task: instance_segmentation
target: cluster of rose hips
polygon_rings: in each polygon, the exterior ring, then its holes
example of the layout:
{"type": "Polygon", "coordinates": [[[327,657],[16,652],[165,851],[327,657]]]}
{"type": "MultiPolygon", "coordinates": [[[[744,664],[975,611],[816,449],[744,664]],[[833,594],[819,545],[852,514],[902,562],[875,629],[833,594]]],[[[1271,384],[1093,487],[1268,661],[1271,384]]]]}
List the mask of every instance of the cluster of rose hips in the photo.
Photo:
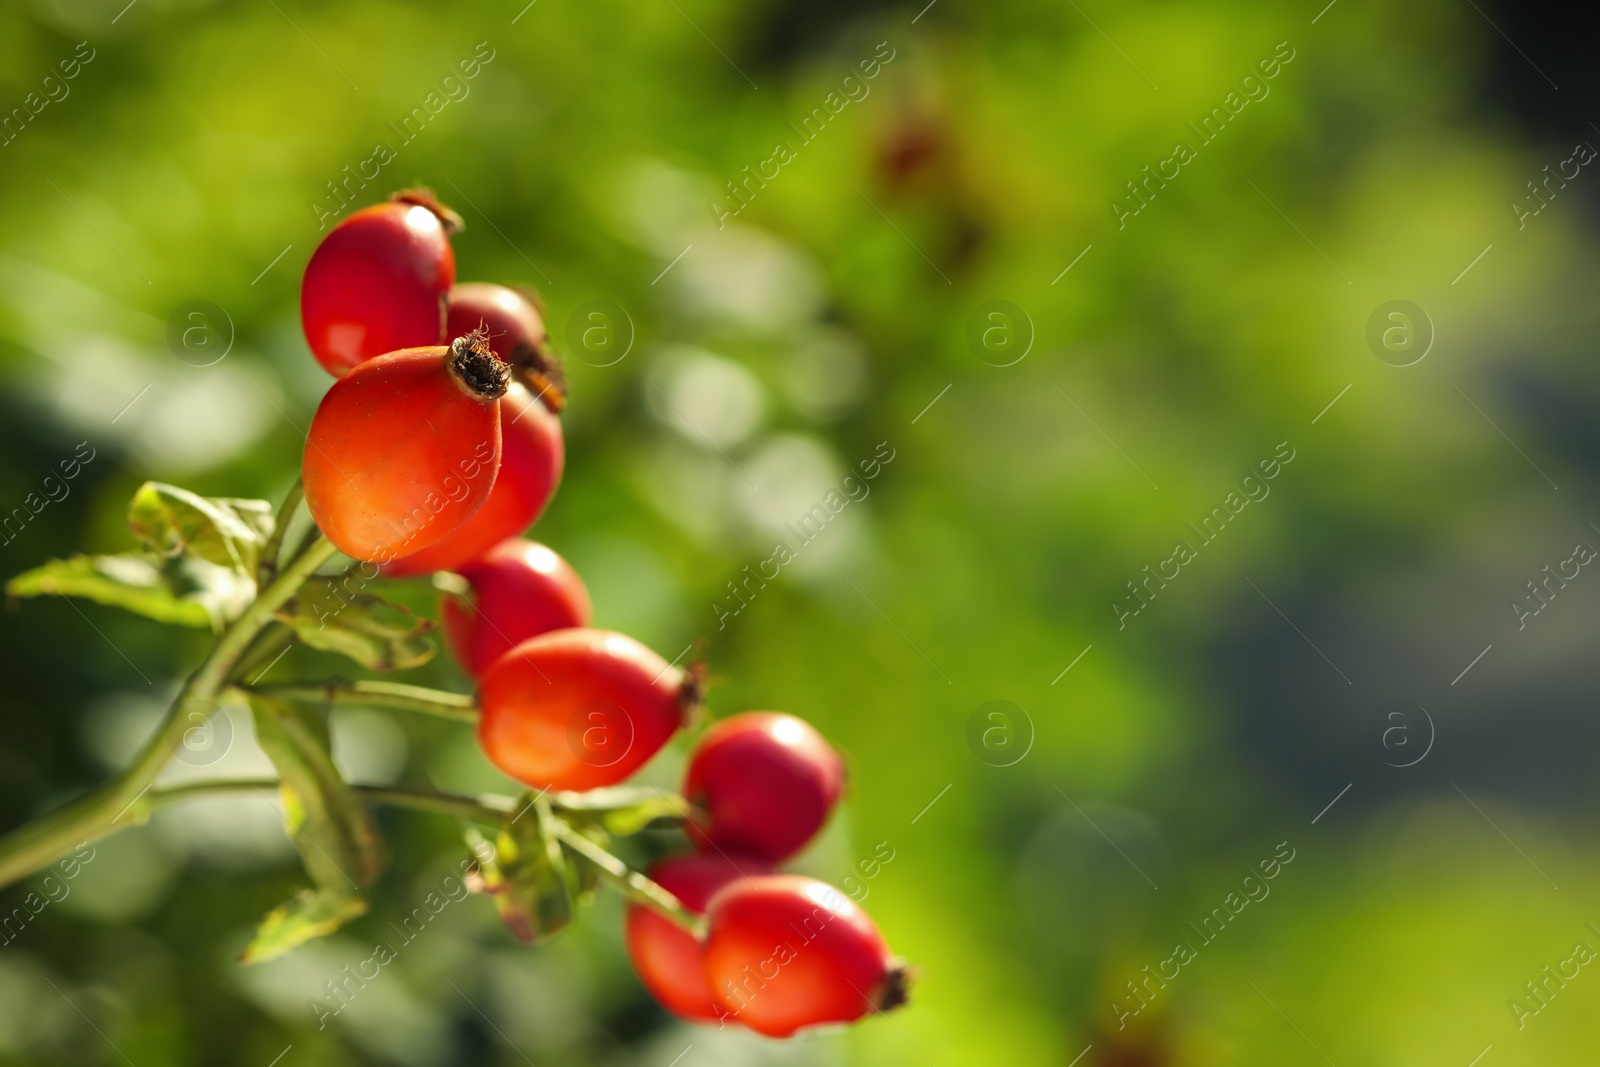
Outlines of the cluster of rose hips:
{"type": "MultiPolygon", "coordinates": [[[[540,514],[560,480],[564,455],[559,419],[565,387],[535,300],[516,289],[484,283],[456,283],[451,237],[461,220],[424,190],[412,190],[354,213],[334,228],[309,260],[302,285],[302,321],[311,351],[336,380],[320,404],[308,434],[302,469],[306,502],[316,524],[335,546],[353,559],[377,562],[389,578],[451,571],[471,590],[442,595],[441,616],[449,646],[478,686],[478,739],[488,759],[504,773],[540,792],[594,790],[622,782],[656,754],[699,706],[702,674],[697,668],[680,669],[625,635],[590,628],[590,600],[578,575],[555,551],[520,536],[540,514]]],[[[737,1022],[766,1035],[787,1036],[801,1027],[856,1019],[904,1002],[907,973],[869,917],[838,891],[817,880],[773,872],[818,833],[842,793],[844,772],[840,757],[812,727],[791,715],[754,711],[720,721],[703,736],[688,765],[683,791],[691,810],[685,826],[696,852],[660,861],[648,875],[687,911],[704,917],[704,938],[636,903],[629,908],[626,946],[643,983],[666,1008],[687,1020],[737,1022]]]]}

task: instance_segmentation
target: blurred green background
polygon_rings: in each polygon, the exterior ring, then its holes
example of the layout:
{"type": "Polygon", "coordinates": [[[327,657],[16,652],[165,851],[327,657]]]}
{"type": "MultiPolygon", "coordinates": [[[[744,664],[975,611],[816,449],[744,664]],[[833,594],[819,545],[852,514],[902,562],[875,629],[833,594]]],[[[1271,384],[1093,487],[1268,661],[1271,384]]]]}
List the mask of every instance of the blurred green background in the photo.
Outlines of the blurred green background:
{"type": "MultiPolygon", "coordinates": [[[[656,1008],[628,970],[611,897],[551,945],[519,948],[479,898],[453,907],[325,1029],[309,1004],[445,874],[461,847],[448,819],[383,811],[393,856],[369,917],[284,959],[244,971],[233,962],[256,920],[304,879],[270,802],[240,797],[189,803],[99,846],[68,892],[0,948],[0,1061],[21,1064],[619,1064],[1500,1065],[1593,1063],[1600,1004],[1600,886],[1594,701],[1600,577],[1549,578],[1582,542],[1599,547],[1594,176],[1573,146],[1596,141],[1589,29],[1552,10],[1466,2],[914,3],[515,0],[462,5],[23,0],[0,6],[0,109],[19,108],[0,145],[1,512],[21,506],[83,441],[95,458],[0,546],[7,575],[76,550],[124,550],[124,502],[146,477],[227,496],[281,496],[296,474],[303,430],[329,380],[306,353],[297,315],[298,274],[339,204],[331,191],[387,143],[395,158],[345,198],[360,204],[424,183],[463,214],[458,277],[537,285],[572,380],[566,481],[533,534],[570,558],[590,585],[599,625],[628,631],[670,658],[699,639],[718,679],[712,712],[778,707],[810,719],[849,756],[849,803],[796,867],[856,888],[894,946],[921,969],[912,1005],[891,1016],[785,1043],[682,1026],[656,1008]],[[729,584],[874,453],[893,461],[734,616],[729,584]],[[1410,300],[1421,362],[1368,343],[1369,320],[1389,301],[1410,300]],[[1180,543],[1195,553],[1135,617],[1132,592],[1180,543]],[[220,307],[199,347],[168,343],[193,300],[220,307]],[[1219,506],[1231,519],[1211,544],[1190,528],[1219,506]],[[1229,121],[1209,144],[1192,128],[1217,107],[1229,121]],[[1243,480],[1274,454],[1294,457],[1269,482],[1243,480]],[[1230,921],[1209,941],[1201,923],[1219,907],[1230,921]],[[1292,854],[1269,883],[1245,877],[1292,854]],[[863,877],[880,842],[895,858],[863,877]]],[[[87,603],[29,601],[4,614],[0,818],[9,829],[107,778],[145,736],[206,641],[87,603]]],[[[355,779],[507,790],[461,727],[344,709],[333,721],[339,758],[355,779]]],[[[253,776],[268,768],[235,710],[214,763],[173,773],[253,776]]],[[[297,650],[280,678],[349,671],[342,663],[297,650]]],[[[465,690],[444,657],[409,678],[465,690]]],[[[680,742],[645,777],[675,783],[680,742]]],[[[415,585],[391,591],[430,611],[431,593],[415,585]]],[[[0,893],[9,914],[38,878],[0,893]]]]}

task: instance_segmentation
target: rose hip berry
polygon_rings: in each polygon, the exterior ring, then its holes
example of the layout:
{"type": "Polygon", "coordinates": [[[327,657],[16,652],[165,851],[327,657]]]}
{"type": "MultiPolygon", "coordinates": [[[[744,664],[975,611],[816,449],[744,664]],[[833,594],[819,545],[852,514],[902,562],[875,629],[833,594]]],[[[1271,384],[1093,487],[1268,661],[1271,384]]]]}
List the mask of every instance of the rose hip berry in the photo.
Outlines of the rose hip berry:
{"type": "Polygon", "coordinates": [[[518,644],[495,661],[482,676],[479,687],[479,741],[488,759],[506,774],[534,788],[581,791],[617,784],[647,762],[682,724],[687,713],[698,704],[699,682],[695,674],[673,667],[655,653],[624,634],[592,629],[565,629],[546,633],[518,644]]]}
{"type": "Polygon", "coordinates": [[[511,287],[490,283],[470,282],[457,285],[449,293],[447,305],[447,327],[450,337],[482,327],[490,333],[492,351],[512,366],[514,377],[521,381],[553,411],[558,412],[565,406],[565,381],[558,361],[549,348],[543,316],[534,297],[511,287]]]}
{"type": "Polygon", "coordinates": [[[714,999],[736,1020],[766,1036],[787,1037],[802,1027],[853,1021],[873,1011],[886,1011],[906,1002],[910,976],[903,961],[893,955],[874,923],[860,908],[834,888],[814,879],[792,875],[769,875],[736,880],[712,897],[706,908],[709,929],[703,952],[703,969],[714,999]]]}
{"type": "Polygon", "coordinates": [[[506,390],[507,367],[490,353],[481,334],[440,346],[406,349],[367,361],[335,382],[323,399],[311,424],[302,463],[305,500],[317,525],[339,550],[357,559],[384,562],[435,543],[465,522],[488,499],[500,460],[501,438],[498,398],[506,390]]]}
{"type": "Polygon", "coordinates": [[[313,253],[304,273],[301,295],[302,324],[308,344],[321,366],[338,377],[368,359],[400,349],[444,343],[444,300],[454,281],[455,264],[449,236],[461,228],[461,219],[425,189],[397,192],[388,202],[361,209],[337,224],[313,253]]]}
{"type": "Polygon", "coordinates": [[[560,422],[556,415],[514,381],[500,401],[501,463],[493,488],[481,509],[451,534],[421,551],[394,561],[383,568],[387,577],[402,577],[442,570],[458,571],[502,541],[520,535],[539,517],[559,482],[564,464],[564,447],[560,422]]]}
{"type": "MultiPolygon", "coordinates": [[[[643,984],[661,1005],[679,1017],[692,1021],[710,1021],[727,1014],[712,998],[702,964],[702,945],[690,934],[648,908],[638,905],[628,906],[625,932],[628,955],[643,984]]],[[[769,868],[758,860],[717,855],[687,855],[663,860],[648,871],[648,877],[674,895],[687,910],[700,915],[713,895],[738,878],[769,874],[769,868]]]]}
{"type": "Polygon", "coordinates": [[[549,631],[587,626],[591,617],[591,601],[580,578],[567,562],[545,545],[515,537],[498,545],[477,560],[457,570],[472,586],[471,598],[450,594],[441,595],[440,616],[447,640],[458,661],[474,676],[481,676],[493,662],[519,642],[549,631]]]}
{"type": "Polygon", "coordinates": [[[813,727],[792,715],[772,712],[746,712],[718,722],[702,737],[686,770],[683,793],[703,814],[688,825],[689,833],[703,852],[714,848],[745,853],[775,863],[801,849],[823,825],[842,793],[844,770],[840,757],[813,727]]]}

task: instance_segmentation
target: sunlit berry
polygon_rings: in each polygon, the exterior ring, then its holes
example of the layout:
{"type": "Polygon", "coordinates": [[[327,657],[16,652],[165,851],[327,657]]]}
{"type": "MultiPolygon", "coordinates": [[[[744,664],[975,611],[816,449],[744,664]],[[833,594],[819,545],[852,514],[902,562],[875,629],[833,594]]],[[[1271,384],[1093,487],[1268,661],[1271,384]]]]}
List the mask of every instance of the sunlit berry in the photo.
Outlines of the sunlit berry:
{"type": "Polygon", "coordinates": [[[703,851],[715,848],[746,853],[776,863],[802,848],[823,825],[841,795],[845,771],[840,757],[813,727],[792,715],[773,712],[745,712],[717,722],[698,743],[686,770],[683,793],[700,811],[688,829],[703,851]]]}
{"type": "Polygon", "coordinates": [[[703,952],[704,973],[717,1003],[740,1023],[767,1036],[786,1037],[803,1027],[853,1021],[875,1011],[886,1011],[906,1002],[909,983],[907,968],[891,951],[870,916],[836,889],[818,880],[794,875],[773,875],[734,880],[707,904],[708,933],[703,952]]]}
{"type": "Polygon", "coordinates": [[[397,350],[444,343],[444,301],[455,279],[454,254],[448,237],[461,227],[461,219],[424,189],[397,192],[390,201],[360,209],[338,223],[313,252],[301,283],[301,319],[307,342],[320,364],[337,377],[368,359],[397,350]]]}
{"type": "Polygon", "coordinates": [[[592,615],[589,597],[580,577],[563,558],[542,544],[514,537],[496,546],[483,556],[457,571],[472,587],[468,597],[448,593],[441,595],[441,621],[450,647],[466,671],[479,677],[496,659],[524,640],[552,630],[587,626],[592,615]]]}
{"type": "Polygon", "coordinates": [[[452,345],[400,350],[362,364],[335,382],[319,405],[308,433],[302,468],[305,498],[315,523],[339,550],[357,559],[385,562],[433,544],[461,526],[487,501],[500,462],[501,432],[497,398],[505,392],[507,367],[489,352],[481,337],[457,339],[452,345]]]}
{"type": "Polygon", "coordinates": [[[521,534],[538,518],[559,483],[565,458],[560,420],[544,404],[532,398],[524,387],[514,381],[500,401],[501,463],[496,481],[485,504],[458,529],[429,547],[384,566],[384,574],[390,577],[402,577],[442,570],[456,571],[503,541],[521,534]]]}
{"type": "Polygon", "coordinates": [[[479,683],[479,741],[488,759],[507,775],[537,789],[586,790],[615,784],[629,777],[665,744],[699,700],[699,685],[694,675],[672,666],[655,653],[626,635],[594,629],[561,629],[523,641],[494,661],[479,683]]]}

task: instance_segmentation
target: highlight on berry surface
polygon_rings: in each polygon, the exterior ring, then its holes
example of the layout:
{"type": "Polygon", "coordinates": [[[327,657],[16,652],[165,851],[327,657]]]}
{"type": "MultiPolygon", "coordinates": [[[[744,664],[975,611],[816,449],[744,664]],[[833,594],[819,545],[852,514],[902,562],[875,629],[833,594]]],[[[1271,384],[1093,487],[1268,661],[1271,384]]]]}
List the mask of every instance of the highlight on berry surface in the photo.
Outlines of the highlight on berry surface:
{"type": "Polygon", "coordinates": [[[688,825],[692,837],[703,851],[730,850],[777,862],[800,850],[821,828],[842,794],[845,769],[838,755],[812,726],[795,716],[773,712],[746,712],[716,722],[699,742],[685,772],[683,792],[699,812],[688,825]]]}
{"type": "Polygon", "coordinates": [[[455,277],[455,260],[449,237],[461,229],[461,218],[423,188],[397,192],[389,201],[361,209],[338,223],[313,252],[304,274],[301,291],[301,319],[307,342],[318,363],[337,377],[367,360],[400,349],[438,344],[444,342],[444,303],[455,277]]]}

